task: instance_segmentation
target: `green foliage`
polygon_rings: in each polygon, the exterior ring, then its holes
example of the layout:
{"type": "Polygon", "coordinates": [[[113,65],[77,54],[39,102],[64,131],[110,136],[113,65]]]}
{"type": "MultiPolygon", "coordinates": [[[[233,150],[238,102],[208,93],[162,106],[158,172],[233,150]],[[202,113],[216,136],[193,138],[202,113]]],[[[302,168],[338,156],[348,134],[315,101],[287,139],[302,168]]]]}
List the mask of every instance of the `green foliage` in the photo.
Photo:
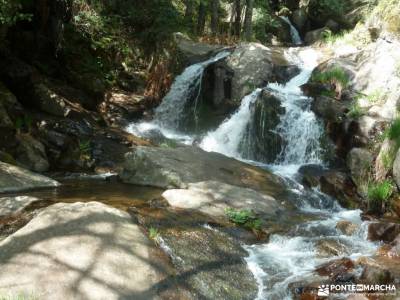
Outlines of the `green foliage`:
{"type": "Polygon", "coordinates": [[[395,160],[396,151],[393,151],[398,149],[394,148],[396,149],[391,149],[383,153],[381,157],[383,165],[386,170],[390,170],[392,168],[394,160],[395,160]]]}
{"type": "Polygon", "coordinates": [[[395,141],[397,145],[399,145],[400,147],[400,118],[396,118],[392,123],[388,129],[386,130],[384,134],[391,140],[395,141]]]}
{"type": "Polygon", "coordinates": [[[18,117],[15,121],[15,129],[19,132],[20,132],[24,131],[29,132],[31,129],[33,121],[31,117],[29,115],[25,115],[21,117],[18,117]]]}
{"type": "Polygon", "coordinates": [[[184,28],[185,23],[182,15],[174,4],[169,0],[150,0],[146,1],[137,1],[133,6],[128,0],[125,5],[120,5],[117,12],[124,17],[124,22],[132,28],[133,28],[133,33],[141,42],[145,49],[159,52],[171,39],[173,33],[179,31],[184,28]]]}
{"type": "Polygon", "coordinates": [[[79,146],[80,156],[81,160],[89,160],[91,157],[91,150],[92,152],[91,142],[88,140],[80,140],[79,142],[79,146]]]}
{"type": "MultiPolygon", "coordinates": [[[[323,41],[328,44],[334,44],[339,41],[342,40],[347,39],[345,38],[349,35],[349,31],[344,31],[337,33],[333,33],[331,30],[327,29],[323,32],[322,37],[323,35],[323,41]]],[[[349,42],[351,42],[350,40],[349,42]]]]}
{"type": "Polygon", "coordinates": [[[250,210],[236,210],[231,208],[227,208],[225,212],[230,221],[240,226],[246,227],[246,228],[258,230],[261,229],[261,220],[254,215],[250,210]]]}
{"type": "Polygon", "coordinates": [[[327,19],[327,18],[331,17],[332,18],[336,18],[341,17],[344,13],[347,4],[345,0],[312,0],[310,1],[309,10],[313,16],[320,16],[327,19]]]}
{"type": "Polygon", "coordinates": [[[399,19],[400,11],[400,2],[397,0],[380,0],[377,5],[372,14],[372,16],[377,17],[383,20],[387,25],[387,29],[392,32],[398,34],[400,34],[400,17],[399,19]]]}
{"type": "Polygon", "coordinates": [[[21,1],[19,0],[0,0],[0,25],[11,26],[15,24],[17,22],[23,20],[31,20],[33,15],[29,14],[21,13],[20,11],[22,7],[21,1]]]}
{"type": "Polygon", "coordinates": [[[38,300],[39,298],[35,296],[31,295],[27,295],[20,293],[20,294],[13,296],[6,296],[0,295],[0,300],[38,300]]]}
{"type": "Polygon", "coordinates": [[[157,228],[153,227],[150,227],[149,230],[148,234],[149,234],[150,239],[155,240],[157,240],[160,235],[160,234],[157,228]]]}
{"type": "Polygon", "coordinates": [[[381,89],[376,89],[371,93],[368,95],[367,95],[366,99],[371,103],[377,103],[383,100],[385,96],[385,92],[381,89]]]}
{"type": "Polygon", "coordinates": [[[388,180],[384,180],[386,181],[375,183],[371,183],[371,181],[368,185],[368,189],[367,193],[369,209],[372,211],[377,212],[381,212],[383,204],[384,204],[388,201],[392,194],[394,189],[392,182],[388,180]]]}
{"type": "Polygon", "coordinates": [[[354,101],[351,105],[349,110],[347,113],[347,117],[355,119],[357,119],[364,115],[365,113],[364,109],[361,107],[360,106],[357,101],[354,101]]]}
{"type": "Polygon", "coordinates": [[[346,73],[344,69],[338,66],[336,66],[326,71],[314,74],[312,80],[318,82],[323,83],[336,84],[340,84],[343,89],[348,87],[350,83],[350,79],[348,74],[346,73]]]}

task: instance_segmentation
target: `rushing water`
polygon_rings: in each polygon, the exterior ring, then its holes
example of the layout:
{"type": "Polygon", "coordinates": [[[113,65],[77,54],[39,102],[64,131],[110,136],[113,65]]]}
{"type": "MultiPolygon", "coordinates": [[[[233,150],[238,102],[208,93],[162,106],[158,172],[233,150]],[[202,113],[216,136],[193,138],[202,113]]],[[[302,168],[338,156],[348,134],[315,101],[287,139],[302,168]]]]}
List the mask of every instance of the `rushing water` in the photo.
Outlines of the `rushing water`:
{"type": "Polygon", "coordinates": [[[164,136],[170,139],[176,140],[190,145],[193,141],[193,137],[182,133],[182,124],[183,116],[186,116],[186,109],[188,105],[192,108],[192,115],[196,118],[196,111],[201,90],[203,75],[206,68],[210,65],[228,56],[231,52],[227,51],[223,51],[218,53],[213,57],[203,62],[191,65],[185,69],[181,75],[177,76],[172,85],[170,90],[161,103],[155,111],[154,119],[150,122],[146,122],[134,123],[127,127],[127,131],[139,136],[144,136],[151,135],[155,132],[159,132],[164,136]],[[194,100],[192,95],[195,95],[194,100]]]}
{"type": "MultiPolygon", "coordinates": [[[[323,130],[321,125],[310,108],[311,99],[305,96],[300,87],[308,81],[318,62],[318,53],[311,48],[289,48],[286,52],[287,59],[301,69],[300,73],[285,84],[270,83],[264,88],[279,98],[285,110],[275,131],[285,140],[285,146],[272,165],[266,165],[255,161],[249,162],[269,169],[286,180],[289,191],[293,193],[293,200],[299,212],[314,215],[313,221],[301,222],[287,233],[271,235],[269,243],[245,246],[249,254],[247,262],[259,286],[258,299],[293,299],[289,286],[299,282],[306,283],[320,280],[313,271],[319,264],[341,256],[347,256],[353,258],[372,254],[377,250],[377,245],[366,240],[367,223],[360,221],[360,210],[347,210],[340,207],[336,200],[316,190],[306,190],[297,180],[297,171],[301,166],[309,164],[323,164],[320,142],[323,130]],[[359,230],[350,236],[344,235],[334,227],[341,220],[346,220],[358,225],[359,230]],[[325,256],[318,252],[318,246],[326,241],[340,246],[339,256],[325,256]]],[[[188,68],[175,82],[172,89],[156,113],[156,119],[152,122],[131,125],[130,131],[142,133],[148,130],[158,130],[167,137],[190,143],[195,138],[189,134],[185,136],[178,131],[181,113],[194,89],[200,85],[204,67],[228,54],[223,53],[205,62],[188,68]]],[[[246,160],[240,150],[240,144],[245,139],[246,131],[253,117],[252,105],[259,99],[262,89],[255,89],[252,93],[244,97],[238,110],[220,124],[218,128],[207,133],[198,145],[207,151],[214,151],[242,160],[246,160]]],[[[296,35],[292,37],[296,42],[296,35]]]]}
{"type": "Polygon", "coordinates": [[[295,45],[300,45],[302,44],[302,40],[298,31],[297,30],[290,21],[288,17],[284,16],[279,17],[284,21],[290,26],[290,30],[292,41],[295,45]]]}

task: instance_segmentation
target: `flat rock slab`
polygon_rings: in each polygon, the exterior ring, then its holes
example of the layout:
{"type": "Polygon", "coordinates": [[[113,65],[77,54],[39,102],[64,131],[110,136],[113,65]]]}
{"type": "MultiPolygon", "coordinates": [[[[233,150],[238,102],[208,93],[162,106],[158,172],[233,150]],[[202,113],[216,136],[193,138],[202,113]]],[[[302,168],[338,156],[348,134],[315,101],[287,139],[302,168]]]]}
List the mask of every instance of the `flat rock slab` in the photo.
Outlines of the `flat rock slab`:
{"type": "Polygon", "coordinates": [[[137,146],[134,151],[127,154],[123,171],[119,174],[124,182],[133,184],[153,186],[164,188],[187,188],[190,183],[200,182],[209,180],[216,181],[242,187],[247,187],[264,192],[270,195],[274,195],[284,192],[285,188],[283,181],[277,176],[263,169],[249,165],[239,161],[214,152],[207,152],[197,147],[185,146],[180,145],[174,148],[154,147],[137,146]]]}
{"type": "Polygon", "coordinates": [[[38,188],[47,188],[59,186],[58,182],[50,178],[37,174],[25,169],[12,165],[6,163],[0,162],[0,193],[16,192],[38,188]]]}
{"type": "Polygon", "coordinates": [[[249,209],[258,214],[266,216],[277,215],[280,209],[278,202],[272,197],[260,193],[251,189],[239,187],[214,181],[207,181],[189,184],[187,189],[173,189],[165,191],[162,195],[171,206],[184,209],[192,209],[214,217],[225,217],[227,208],[233,208],[238,210],[249,209]]]}
{"type": "Polygon", "coordinates": [[[157,299],[155,286],[157,282],[157,270],[149,255],[152,244],[127,213],[97,202],[67,204],[61,203],[53,205],[43,210],[24,227],[0,243],[0,295],[14,299],[21,295],[26,295],[35,299],[97,299],[111,300],[132,299],[157,299]]]}
{"type": "Polygon", "coordinates": [[[0,218],[11,216],[15,215],[21,212],[32,203],[38,201],[39,199],[34,197],[26,196],[18,196],[14,197],[1,197],[0,200],[0,218]]]}

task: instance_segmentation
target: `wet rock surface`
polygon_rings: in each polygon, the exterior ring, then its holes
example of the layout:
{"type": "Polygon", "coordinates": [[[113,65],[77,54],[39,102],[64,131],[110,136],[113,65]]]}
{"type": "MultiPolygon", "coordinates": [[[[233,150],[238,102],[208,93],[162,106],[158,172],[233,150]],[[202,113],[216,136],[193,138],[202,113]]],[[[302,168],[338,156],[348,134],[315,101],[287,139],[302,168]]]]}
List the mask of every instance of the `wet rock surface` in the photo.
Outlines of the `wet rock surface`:
{"type": "Polygon", "coordinates": [[[372,241],[382,241],[386,243],[390,243],[393,242],[400,233],[400,224],[395,223],[383,222],[375,222],[368,225],[368,239],[372,241]]]}
{"type": "Polygon", "coordinates": [[[18,214],[31,204],[39,200],[38,198],[27,196],[17,196],[11,197],[0,197],[0,219],[3,218],[14,216],[18,214]]]}
{"type": "Polygon", "coordinates": [[[132,152],[127,154],[124,169],[120,174],[123,181],[127,183],[143,185],[148,185],[166,188],[171,187],[175,187],[186,188],[189,183],[213,180],[241,187],[246,187],[261,191],[269,195],[279,194],[284,191],[284,186],[280,178],[260,168],[254,167],[236,160],[217,153],[207,152],[198,148],[186,146],[177,146],[176,148],[154,147],[147,147],[139,146],[132,152]]]}
{"type": "Polygon", "coordinates": [[[214,181],[206,181],[204,182],[192,183],[188,185],[188,189],[178,189],[168,190],[163,193],[163,196],[171,206],[179,208],[195,210],[214,217],[226,217],[226,208],[231,208],[239,210],[250,210],[263,218],[276,218],[280,213],[281,208],[277,201],[273,198],[262,194],[253,190],[230,185],[214,181]]]}
{"type": "Polygon", "coordinates": [[[244,259],[248,254],[242,247],[239,240],[233,238],[231,234],[224,232],[223,228],[213,223],[209,217],[195,212],[178,210],[153,208],[145,210],[131,209],[130,213],[134,215],[145,228],[156,230],[157,234],[154,238],[163,250],[169,255],[176,270],[175,280],[177,285],[188,294],[188,299],[254,299],[257,293],[257,285],[244,259]],[[211,222],[209,225],[204,225],[211,222]]]}

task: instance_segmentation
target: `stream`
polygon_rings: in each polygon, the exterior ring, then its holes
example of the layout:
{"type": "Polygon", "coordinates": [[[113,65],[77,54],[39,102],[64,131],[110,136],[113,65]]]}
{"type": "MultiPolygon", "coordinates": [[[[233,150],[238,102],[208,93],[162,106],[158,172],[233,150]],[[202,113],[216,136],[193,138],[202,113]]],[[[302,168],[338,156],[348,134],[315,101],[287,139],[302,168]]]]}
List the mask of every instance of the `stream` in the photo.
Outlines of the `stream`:
{"type": "MultiPolygon", "coordinates": [[[[189,100],[188,95],[196,95],[201,87],[201,80],[204,69],[210,64],[226,57],[227,53],[223,52],[209,60],[189,67],[176,79],[169,93],[158,108],[152,121],[132,124],[126,129],[135,134],[146,137],[157,132],[170,139],[189,144],[196,140],[202,140],[197,144],[204,150],[217,152],[269,170],[284,179],[289,189],[296,197],[295,206],[299,213],[306,213],[315,216],[312,221],[306,220],[299,223],[283,235],[273,233],[268,243],[244,246],[249,254],[247,262],[259,287],[257,299],[293,299],[291,288],[293,284],[318,282],[318,278],[314,271],[317,266],[330,260],[345,257],[356,258],[362,256],[370,256],[377,250],[378,244],[367,241],[367,223],[360,219],[361,210],[348,210],[341,207],[335,199],[321,193],[318,189],[306,190],[298,180],[299,176],[298,171],[301,166],[312,164],[325,167],[320,141],[324,133],[322,125],[311,110],[311,99],[305,96],[299,87],[308,82],[313,70],[318,65],[318,54],[315,49],[304,47],[292,47],[285,50],[286,59],[300,68],[301,72],[285,84],[270,83],[263,88],[279,98],[285,110],[275,131],[286,141],[285,146],[272,164],[248,160],[240,144],[246,139],[247,129],[254,113],[251,108],[263,90],[259,88],[244,97],[239,108],[216,128],[199,137],[195,132],[191,134],[180,130],[178,117],[189,100]],[[317,250],[318,245],[325,241],[334,243],[341,248],[339,256],[320,255],[317,250]],[[337,221],[346,220],[358,225],[358,230],[350,236],[344,235],[335,228],[337,221]]],[[[191,102],[197,105],[197,99],[191,102]]],[[[296,39],[294,44],[299,44],[296,39]]]]}

